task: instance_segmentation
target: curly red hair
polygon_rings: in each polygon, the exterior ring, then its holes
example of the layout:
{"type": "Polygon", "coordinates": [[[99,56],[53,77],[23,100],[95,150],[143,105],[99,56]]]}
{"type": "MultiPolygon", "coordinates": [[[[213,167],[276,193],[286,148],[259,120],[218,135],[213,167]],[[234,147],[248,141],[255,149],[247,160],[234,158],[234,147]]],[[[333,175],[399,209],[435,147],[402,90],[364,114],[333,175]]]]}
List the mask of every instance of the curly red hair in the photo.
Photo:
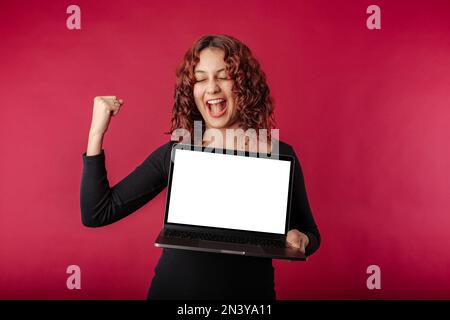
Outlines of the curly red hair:
{"type": "Polygon", "coordinates": [[[225,35],[206,35],[197,40],[186,53],[182,62],[176,71],[177,79],[175,89],[173,110],[169,135],[176,129],[184,129],[190,132],[191,137],[193,137],[194,121],[201,121],[204,132],[204,121],[195,103],[193,92],[193,88],[196,81],[194,75],[194,69],[199,60],[200,52],[207,48],[218,48],[224,51],[224,60],[228,74],[234,81],[232,92],[235,99],[240,126],[245,130],[252,128],[259,134],[259,129],[267,129],[267,138],[271,139],[270,130],[276,126],[273,113],[274,107],[264,72],[261,70],[259,62],[255,59],[247,46],[233,37],[225,35]]]}

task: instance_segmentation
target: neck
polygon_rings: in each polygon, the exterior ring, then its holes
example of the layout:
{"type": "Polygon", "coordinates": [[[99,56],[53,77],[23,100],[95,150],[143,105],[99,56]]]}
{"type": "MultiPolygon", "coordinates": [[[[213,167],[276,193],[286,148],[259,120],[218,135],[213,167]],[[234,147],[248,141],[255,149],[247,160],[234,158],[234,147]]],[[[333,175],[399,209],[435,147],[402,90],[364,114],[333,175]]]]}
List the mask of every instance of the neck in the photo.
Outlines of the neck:
{"type": "Polygon", "coordinates": [[[236,123],[225,128],[212,128],[206,125],[206,130],[211,129],[213,130],[206,131],[203,137],[203,146],[214,148],[221,148],[243,150],[248,150],[257,151],[258,147],[258,141],[256,136],[248,136],[243,128],[237,123],[236,123]],[[235,131],[227,140],[227,129],[238,130],[240,131],[235,131]]]}
{"type": "Polygon", "coordinates": [[[230,129],[235,130],[241,129],[244,130],[237,122],[233,124],[224,128],[213,128],[207,125],[206,125],[205,129],[208,130],[210,129],[216,131],[216,132],[219,131],[222,135],[224,138],[225,141],[226,137],[226,130],[230,129]]]}

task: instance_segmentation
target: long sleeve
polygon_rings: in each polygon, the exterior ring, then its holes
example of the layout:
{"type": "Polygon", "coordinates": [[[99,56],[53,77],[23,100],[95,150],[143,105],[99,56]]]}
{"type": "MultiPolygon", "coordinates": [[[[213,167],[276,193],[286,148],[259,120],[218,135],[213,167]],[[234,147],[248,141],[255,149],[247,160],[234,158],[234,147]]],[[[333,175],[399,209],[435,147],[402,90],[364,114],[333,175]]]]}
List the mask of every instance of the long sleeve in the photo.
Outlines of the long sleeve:
{"type": "Polygon", "coordinates": [[[114,186],[110,188],[105,165],[105,153],[103,149],[100,154],[93,156],[86,156],[86,153],[82,154],[83,166],[80,195],[80,199],[81,217],[83,225],[90,227],[99,227],[107,225],[117,221],[136,211],[156,196],[167,186],[168,172],[167,164],[170,159],[171,142],[169,142],[154,151],[137,167],[127,176],[114,186]]]}
{"type": "Polygon", "coordinates": [[[309,243],[306,249],[306,256],[313,254],[320,246],[321,238],[318,228],[313,217],[307,196],[303,174],[300,163],[293,149],[291,149],[295,159],[294,170],[294,177],[292,195],[290,223],[290,229],[296,229],[306,234],[309,239],[309,243]]]}

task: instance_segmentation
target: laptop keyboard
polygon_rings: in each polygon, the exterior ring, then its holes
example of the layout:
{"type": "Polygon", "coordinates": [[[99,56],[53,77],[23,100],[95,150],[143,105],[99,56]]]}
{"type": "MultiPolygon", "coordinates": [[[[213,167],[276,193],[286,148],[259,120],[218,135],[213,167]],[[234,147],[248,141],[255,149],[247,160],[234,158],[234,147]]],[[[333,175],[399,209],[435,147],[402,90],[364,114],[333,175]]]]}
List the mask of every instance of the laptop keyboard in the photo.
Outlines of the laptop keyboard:
{"type": "Polygon", "coordinates": [[[232,236],[228,235],[229,236],[208,233],[187,231],[173,230],[166,229],[164,234],[168,237],[184,238],[191,239],[195,239],[212,241],[227,242],[240,244],[244,244],[259,245],[269,247],[285,247],[285,241],[278,240],[272,239],[266,239],[251,237],[232,236]]]}

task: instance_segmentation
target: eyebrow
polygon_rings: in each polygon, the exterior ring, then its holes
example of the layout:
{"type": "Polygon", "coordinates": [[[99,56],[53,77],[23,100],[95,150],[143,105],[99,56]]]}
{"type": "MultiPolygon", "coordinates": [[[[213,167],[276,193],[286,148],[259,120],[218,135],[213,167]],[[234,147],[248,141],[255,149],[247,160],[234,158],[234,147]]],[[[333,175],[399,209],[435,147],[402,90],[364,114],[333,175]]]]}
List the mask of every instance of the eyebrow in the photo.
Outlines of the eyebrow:
{"type": "MultiPolygon", "coordinates": [[[[206,71],[201,70],[197,70],[193,73],[206,73],[206,71]]],[[[221,69],[216,71],[216,73],[218,73],[222,71],[225,71],[225,68],[223,68],[221,69]]]]}

